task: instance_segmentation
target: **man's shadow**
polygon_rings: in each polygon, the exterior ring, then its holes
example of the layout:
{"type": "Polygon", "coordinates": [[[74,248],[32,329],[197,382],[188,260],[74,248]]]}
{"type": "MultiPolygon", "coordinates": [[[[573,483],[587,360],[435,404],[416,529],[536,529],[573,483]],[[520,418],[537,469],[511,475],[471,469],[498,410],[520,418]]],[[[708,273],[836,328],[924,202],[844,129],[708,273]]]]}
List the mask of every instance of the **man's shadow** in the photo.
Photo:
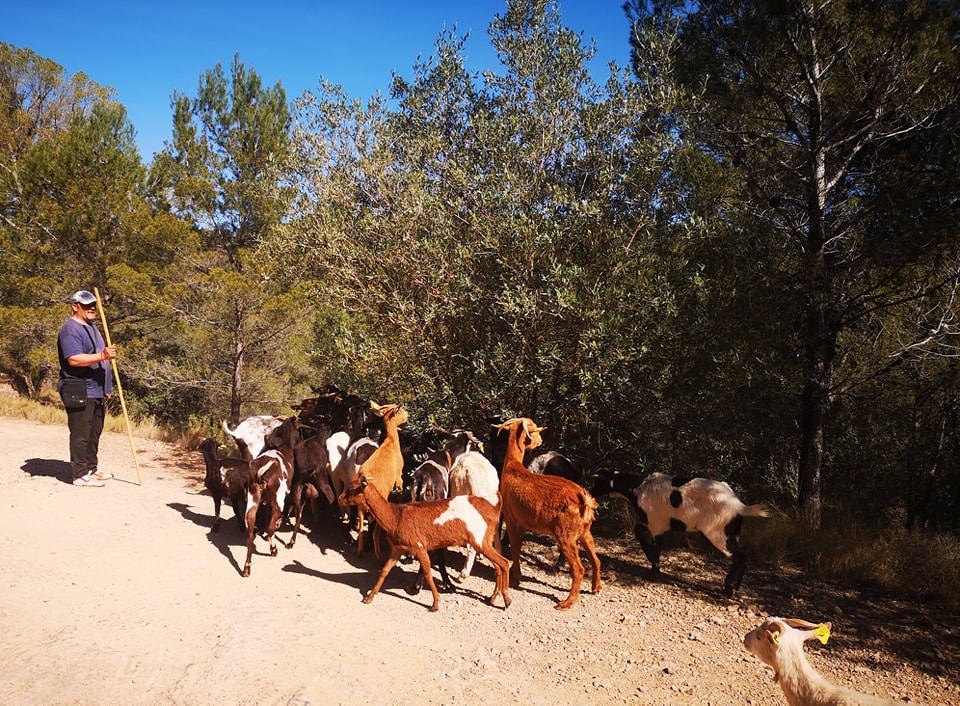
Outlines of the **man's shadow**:
{"type": "Polygon", "coordinates": [[[60,481],[68,484],[72,483],[72,472],[70,463],[66,461],[49,459],[32,458],[26,460],[20,469],[34,477],[47,477],[54,478],[60,481]]]}

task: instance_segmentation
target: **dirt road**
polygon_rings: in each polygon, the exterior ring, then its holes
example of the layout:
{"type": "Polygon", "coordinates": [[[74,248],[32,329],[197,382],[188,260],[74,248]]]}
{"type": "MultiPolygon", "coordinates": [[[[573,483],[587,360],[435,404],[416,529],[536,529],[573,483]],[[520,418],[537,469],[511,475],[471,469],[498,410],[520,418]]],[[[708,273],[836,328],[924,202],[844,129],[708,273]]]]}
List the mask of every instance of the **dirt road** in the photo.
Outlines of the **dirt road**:
{"type": "Polygon", "coordinates": [[[461,593],[441,596],[440,611],[428,613],[429,592],[411,598],[403,589],[413,576],[414,564],[395,570],[372,605],[359,602],[375,580],[376,560],[369,554],[358,560],[339,526],[319,522],[291,549],[272,559],[259,539],[250,578],[240,578],[244,543],[228,507],[221,531],[211,535],[212,501],[202,490],[202,456],[152,441],[136,440],[143,481],[138,486],[127,436],[107,433],[102,442],[101,467],[119,476],[102,489],[70,486],[66,429],[0,418],[0,704],[644,704],[774,704],[783,700],[768,671],[741,647],[742,636],[770,613],[834,622],[834,636],[827,646],[808,646],[811,661],[828,677],[858,688],[925,704],[960,704],[960,636],[957,618],[865,594],[853,588],[826,586],[791,572],[748,571],[743,596],[731,601],[718,597],[722,567],[715,557],[690,550],[665,557],[664,570],[677,579],[671,583],[650,584],[634,544],[600,541],[604,588],[598,596],[585,592],[571,611],[559,613],[552,606],[568,592],[569,576],[543,569],[555,556],[550,543],[529,542],[524,551],[525,580],[507,611],[483,602],[493,586],[490,565],[479,564],[461,593]]]}

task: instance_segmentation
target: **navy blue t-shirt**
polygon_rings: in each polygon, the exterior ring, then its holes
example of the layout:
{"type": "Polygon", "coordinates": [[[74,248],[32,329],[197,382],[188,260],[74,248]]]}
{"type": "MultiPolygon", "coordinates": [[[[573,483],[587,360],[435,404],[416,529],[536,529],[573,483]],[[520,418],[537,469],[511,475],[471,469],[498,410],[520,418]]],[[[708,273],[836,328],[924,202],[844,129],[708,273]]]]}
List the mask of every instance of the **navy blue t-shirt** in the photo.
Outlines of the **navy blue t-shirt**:
{"type": "Polygon", "coordinates": [[[88,398],[103,398],[112,394],[112,379],[109,361],[103,361],[88,367],[78,367],[70,366],[66,359],[80,353],[89,354],[97,353],[105,349],[105,342],[98,329],[92,325],[83,324],[70,317],[60,328],[58,334],[58,351],[60,366],[60,380],[72,377],[86,380],[88,398]]]}

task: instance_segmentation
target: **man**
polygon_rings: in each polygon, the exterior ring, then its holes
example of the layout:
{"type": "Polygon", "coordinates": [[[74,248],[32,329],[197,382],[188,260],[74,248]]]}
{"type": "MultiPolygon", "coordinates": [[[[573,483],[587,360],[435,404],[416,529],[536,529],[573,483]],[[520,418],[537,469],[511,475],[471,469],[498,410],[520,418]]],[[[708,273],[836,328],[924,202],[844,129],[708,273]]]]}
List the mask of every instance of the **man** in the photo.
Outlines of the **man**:
{"type": "Polygon", "coordinates": [[[98,468],[99,439],[103,428],[105,412],[104,405],[113,392],[110,361],[116,357],[116,346],[106,346],[100,332],[92,323],[98,317],[96,297],[89,291],[79,290],[69,300],[73,315],[63,323],[58,334],[58,350],[60,369],[58,388],[67,411],[70,457],[73,485],[81,487],[104,487],[104,481],[113,478],[113,474],[101,472],[98,468]]]}

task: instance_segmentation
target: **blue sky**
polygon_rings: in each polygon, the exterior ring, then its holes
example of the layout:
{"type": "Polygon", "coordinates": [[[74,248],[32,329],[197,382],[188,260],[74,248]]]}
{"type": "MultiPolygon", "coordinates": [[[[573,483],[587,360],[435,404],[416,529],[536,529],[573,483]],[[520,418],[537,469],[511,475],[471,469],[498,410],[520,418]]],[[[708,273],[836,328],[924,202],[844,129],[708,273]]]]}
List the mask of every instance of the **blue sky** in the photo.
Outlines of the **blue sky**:
{"type": "MultiPolygon", "coordinates": [[[[273,2],[188,2],[48,0],[38,3],[5,3],[0,41],[30,50],[61,65],[69,75],[81,71],[98,84],[113,87],[137,132],[137,143],[146,162],[170,139],[172,115],[170,100],[175,90],[195,97],[201,74],[219,62],[228,70],[235,54],[269,86],[281,81],[290,99],[318,86],[320,77],[341,85],[351,98],[367,99],[379,91],[387,96],[393,71],[409,79],[418,56],[431,57],[438,34],[455,27],[458,37],[470,32],[465,48],[468,70],[499,69],[487,32],[493,17],[506,11],[506,0],[422,0],[407,2],[376,0],[344,2],[297,0],[277,0],[273,2]]],[[[627,20],[622,10],[623,0],[559,0],[562,24],[596,43],[597,55],[591,67],[598,80],[604,80],[610,60],[626,67],[629,55],[627,20]]]]}

